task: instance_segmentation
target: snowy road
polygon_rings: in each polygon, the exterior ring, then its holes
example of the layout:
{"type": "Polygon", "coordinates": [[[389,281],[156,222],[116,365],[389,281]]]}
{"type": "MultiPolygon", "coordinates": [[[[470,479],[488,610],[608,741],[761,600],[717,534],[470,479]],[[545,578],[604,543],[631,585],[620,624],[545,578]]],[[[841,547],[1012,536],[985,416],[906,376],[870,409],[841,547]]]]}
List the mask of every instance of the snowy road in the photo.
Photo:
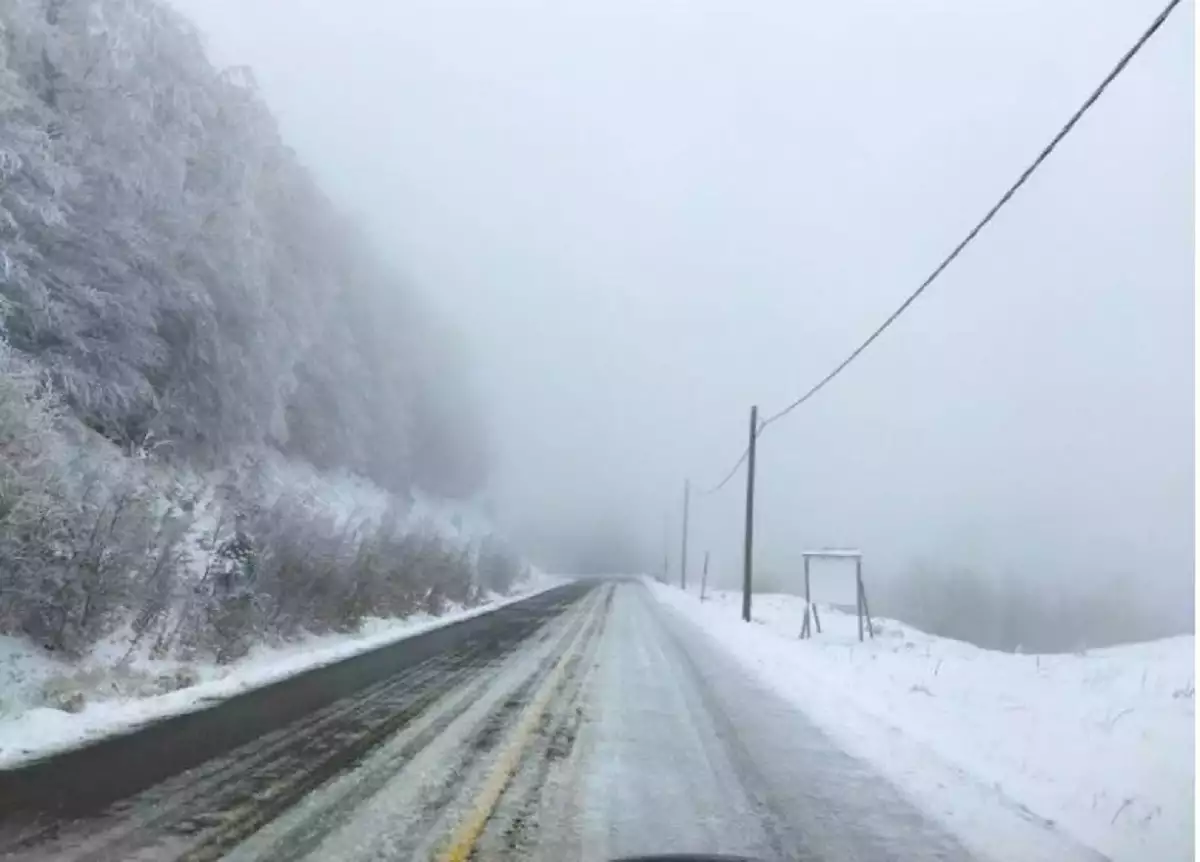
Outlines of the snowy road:
{"type": "Polygon", "coordinates": [[[752,682],[701,633],[657,603],[643,584],[605,583],[560,607],[517,645],[500,649],[479,642],[437,657],[219,760],[150,790],[94,819],[42,828],[6,857],[94,860],[141,859],[329,860],[466,859],[600,860],[641,853],[715,852],[775,859],[881,862],[906,860],[965,860],[973,857],[867,767],[838,750],[796,710],[752,682]]]}
{"type": "Polygon", "coordinates": [[[869,769],[840,752],[799,713],[754,683],[703,635],[663,609],[638,585],[618,589],[585,706],[588,719],[580,732],[574,769],[564,770],[575,821],[564,833],[563,854],[552,846],[538,857],[597,860],[630,854],[704,852],[746,855],[766,859],[884,862],[892,860],[963,860],[971,857],[955,840],[938,830],[869,769]]]}

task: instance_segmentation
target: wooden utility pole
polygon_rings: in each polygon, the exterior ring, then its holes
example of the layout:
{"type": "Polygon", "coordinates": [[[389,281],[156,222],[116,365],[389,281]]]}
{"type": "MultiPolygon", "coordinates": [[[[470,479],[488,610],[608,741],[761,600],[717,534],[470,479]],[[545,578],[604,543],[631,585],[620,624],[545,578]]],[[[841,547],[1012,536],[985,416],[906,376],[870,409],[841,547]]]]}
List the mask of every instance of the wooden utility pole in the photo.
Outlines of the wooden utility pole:
{"type": "Polygon", "coordinates": [[[705,598],[709,561],[709,553],[706,549],[705,553],[702,574],[700,597],[700,601],[703,602],[705,598]]]}
{"type": "Polygon", "coordinates": [[[686,591],[687,587],[687,566],[688,544],[690,491],[690,480],[685,478],[683,502],[682,543],[680,569],[680,584],[681,590],[686,591]]]}
{"type": "Polygon", "coordinates": [[[861,558],[856,560],[855,584],[856,592],[856,610],[858,638],[859,642],[863,641],[864,630],[863,625],[863,597],[864,599],[861,571],[862,571],[861,558]]]}
{"type": "Polygon", "coordinates": [[[751,605],[753,553],[753,520],[757,425],[758,419],[757,406],[752,406],[750,416],[747,478],[744,553],[744,569],[742,615],[743,620],[747,622],[751,621],[751,605]]]}
{"type": "Polygon", "coordinates": [[[664,510],[663,519],[663,557],[662,580],[662,584],[669,584],[669,579],[670,575],[669,568],[669,518],[667,512],[664,510]]]}

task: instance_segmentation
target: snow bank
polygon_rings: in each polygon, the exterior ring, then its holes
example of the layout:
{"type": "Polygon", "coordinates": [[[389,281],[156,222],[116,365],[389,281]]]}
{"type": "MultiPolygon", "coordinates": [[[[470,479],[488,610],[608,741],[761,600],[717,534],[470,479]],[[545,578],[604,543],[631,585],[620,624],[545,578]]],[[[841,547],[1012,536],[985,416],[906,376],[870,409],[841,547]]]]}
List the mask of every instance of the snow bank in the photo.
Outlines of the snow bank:
{"type": "Polygon", "coordinates": [[[0,636],[0,768],[7,768],[166,717],[194,710],[306,670],[335,662],[459,620],[478,615],[564,583],[562,579],[536,571],[509,596],[493,596],[489,602],[471,609],[456,608],[441,616],[414,615],[404,619],[370,619],[354,634],[313,636],[274,646],[259,645],[241,660],[226,666],[151,659],[141,655],[129,655],[128,644],[119,636],[104,640],[83,662],[73,664],[52,660],[24,640],[0,636]],[[75,698],[81,708],[77,713],[44,705],[48,697],[64,704],[75,698]]]}
{"type": "Polygon", "coordinates": [[[23,711],[31,703],[40,698],[44,682],[60,671],[60,665],[38,650],[25,640],[9,636],[0,635],[0,721],[4,716],[23,711]]]}
{"type": "MultiPolygon", "coordinates": [[[[1031,820],[1051,821],[1056,829],[1116,860],[1178,860],[1194,858],[1194,637],[1187,636],[1078,654],[1021,655],[993,652],[929,635],[890,620],[876,620],[876,639],[858,644],[856,617],[820,606],[823,633],[808,641],[798,640],[804,605],[800,597],[756,594],[752,626],[740,621],[741,593],[710,591],[706,601],[654,582],[651,587],[662,602],[694,621],[781,695],[794,702],[852,754],[874,762],[883,773],[954,830],[987,855],[1027,840],[994,824],[986,836],[987,811],[965,810],[983,795],[1031,820]]],[[[1054,857],[1054,848],[1029,845],[1010,858],[1054,857]]]]}

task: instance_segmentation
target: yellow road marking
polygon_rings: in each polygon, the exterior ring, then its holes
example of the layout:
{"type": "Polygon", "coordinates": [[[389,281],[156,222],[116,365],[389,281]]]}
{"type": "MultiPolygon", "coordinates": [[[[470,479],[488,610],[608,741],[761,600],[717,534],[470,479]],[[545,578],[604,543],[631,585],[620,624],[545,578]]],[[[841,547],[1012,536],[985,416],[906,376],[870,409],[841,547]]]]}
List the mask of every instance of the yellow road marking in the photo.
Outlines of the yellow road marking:
{"type": "Polygon", "coordinates": [[[447,848],[439,857],[439,862],[467,862],[487,822],[493,814],[503,792],[519,766],[521,756],[529,741],[538,722],[548,706],[563,675],[569,659],[575,654],[588,626],[585,620],[578,633],[556,663],[540,689],[537,698],[527,707],[483,788],[467,815],[461,820],[447,848]]]}
{"type": "MultiPolygon", "coordinates": [[[[214,832],[206,837],[201,844],[190,849],[180,857],[180,862],[206,862],[222,857],[229,849],[223,846],[229,835],[237,833],[244,825],[260,815],[262,799],[242,800],[222,813],[220,824],[214,832]]],[[[556,681],[562,674],[566,659],[575,651],[583,632],[587,627],[586,622],[597,603],[594,599],[597,594],[593,593],[588,599],[590,606],[580,613],[584,622],[548,676],[543,689],[539,689],[539,695],[546,695],[529,727],[523,733],[525,740],[531,735],[532,727],[548,704],[556,681]]],[[[466,860],[476,840],[507,782],[507,777],[500,788],[461,859],[466,860]]],[[[267,798],[287,790],[291,783],[285,778],[276,784],[268,786],[263,792],[267,798]]],[[[515,770],[519,758],[515,758],[510,773],[515,770]]],[[[521,736],[523,731],[519,728],[514,736],[521,736]]],[[[458,856],[445,856],[444,859],[458,859],[458,856]]],[[[517,749],[525,747],[522,739],[517,749]]],[[[482,794],[477,803],[483,799],[482,794]]]]}

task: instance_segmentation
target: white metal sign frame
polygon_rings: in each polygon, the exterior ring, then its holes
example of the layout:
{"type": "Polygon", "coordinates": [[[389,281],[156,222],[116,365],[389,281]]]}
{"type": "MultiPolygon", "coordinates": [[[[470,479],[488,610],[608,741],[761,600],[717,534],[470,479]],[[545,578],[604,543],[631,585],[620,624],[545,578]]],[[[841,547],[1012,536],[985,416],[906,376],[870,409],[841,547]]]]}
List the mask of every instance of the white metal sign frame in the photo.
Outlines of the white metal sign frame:
{"type": "Polygon", "coordinates": [[[858,638],[861,643],[864,638],[864,619],[866,623],[866,630],[873,640],[874,632],[870,618],[862,575],[862,552],[857,550],[826,549],[802,552],[804,563],[805,613],[800,638],[806,639],[811,637],[813,627],[819,634],[821,630],[819,615],[811,600],[810,565],[812,559],[850,559],[855,562],[856,608],[858,627],[858,638]]]}

